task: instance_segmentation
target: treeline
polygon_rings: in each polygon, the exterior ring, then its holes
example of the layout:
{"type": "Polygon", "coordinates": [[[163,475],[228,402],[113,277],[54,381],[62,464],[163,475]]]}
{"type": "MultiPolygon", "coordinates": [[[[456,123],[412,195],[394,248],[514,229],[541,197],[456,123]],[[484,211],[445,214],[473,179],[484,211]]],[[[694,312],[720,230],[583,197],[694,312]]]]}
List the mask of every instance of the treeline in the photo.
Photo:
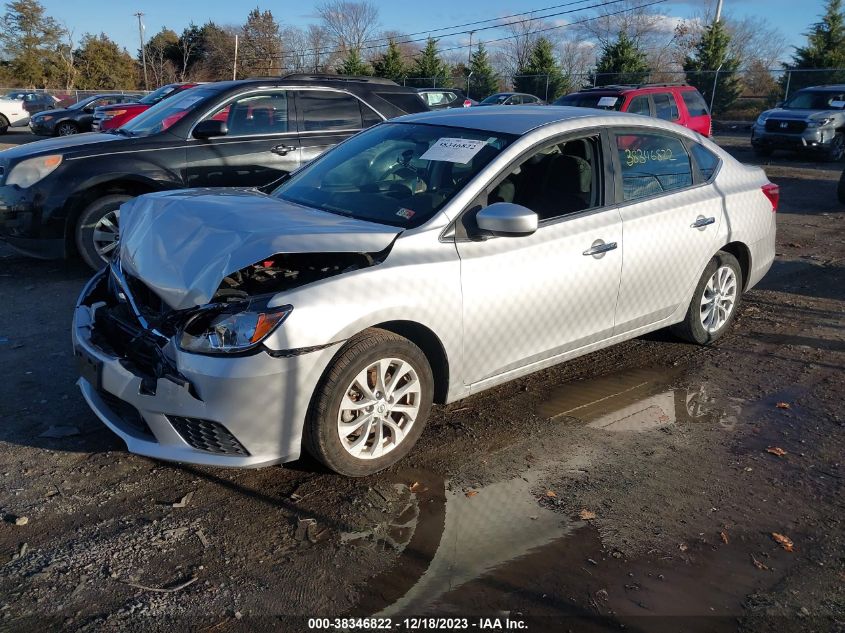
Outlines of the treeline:
{"type": "MultiPolygon", "coordinates": [[[[709,97],[715,88],[714,109],[724,112],[741,93],[765,96],[784,91],[770,70],[779,65],[785,51],[784,37],[761,17],[715,21],[710,4],[705,3],[699,14],[682,22],[636,0],[625,0],[597,9],[561,28],[542,16],[500,21],[495,45],[445,45],[438,39],[414,37],[382,28],[377,7],[369,1],[328,0],[317,6],[315,22],[304,27],[281,24],[269,10],[252,9],[241,24],[190,24],[179,32],[165,27],[153,34],[133,56],[103,33],[78,36],[47,14],[38,0],[8,1],[0,26],[0,82],[10,87],[76,89],[150,89],[175,81],[209,81],[260,76],[276,76],[291,72],[333,72],[352,75],[376,75],[412,85],[450,85],[469,88],[472,98],[482,98],[498,90],[515,89],[549,99],[587,84],[601,84],[688,80],[709,97]]],[[[792,63],[781,66],[785,69],[845,68],[845,19],[841,0],[827,0],[824,15],[807,33],[807,44],[795,50],[792,63]]],[[[835,75],[808,73],[792,80],[791,88],[843,79],[835,75]]]]}

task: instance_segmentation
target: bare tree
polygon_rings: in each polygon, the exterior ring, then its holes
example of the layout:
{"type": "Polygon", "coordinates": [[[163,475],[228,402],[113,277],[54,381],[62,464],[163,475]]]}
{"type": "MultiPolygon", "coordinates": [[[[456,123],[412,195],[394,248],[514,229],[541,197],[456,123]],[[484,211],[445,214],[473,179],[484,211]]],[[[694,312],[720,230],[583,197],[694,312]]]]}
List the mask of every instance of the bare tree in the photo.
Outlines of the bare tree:
{"type": "Polygon", "coordinates": [[[562,40],[558,48],[560,55],[560,62],[562,73],[568,80],[568,84],[574,89],[581,88],[589,82],[589,73],[596,65],[596,46],[594,42],[581,39],[570,35],[562,40]]]}
{"type": "Polygon", "coordinates": [[[367,41],[373,39],[377,32],[379,25],[379,15],[378,8],[368,1],[354,2],[347,0],[328,0],[317,6],[317,14],[330,38],[333,46],[340,50],[344,55],[351,50],[360,51],[367,41]]]}

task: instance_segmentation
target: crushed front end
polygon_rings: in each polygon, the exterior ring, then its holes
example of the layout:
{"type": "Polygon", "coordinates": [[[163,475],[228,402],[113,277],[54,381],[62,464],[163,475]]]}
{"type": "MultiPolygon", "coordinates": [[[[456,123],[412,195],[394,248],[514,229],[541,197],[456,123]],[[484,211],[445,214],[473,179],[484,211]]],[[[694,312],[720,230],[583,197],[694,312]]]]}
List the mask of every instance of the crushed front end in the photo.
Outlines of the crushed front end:
{"type": "Polygon", "coordinates": [[[111,266],[95,275],[82,291],[73,317],[72,340],[81,378],[77,381],[85,399],[97,416],[125,441],[130,452],[161,459],[219,466],[252,467],[297,459],[300,451],[302,427],[310,396],[331,351],[279,354],[261,347],[242,353],[227,355],[198,354],[185,351],[179,344],[178,334],[195,311],[170,309],[138,279],[125,274],[116,259],[111,266]]]}

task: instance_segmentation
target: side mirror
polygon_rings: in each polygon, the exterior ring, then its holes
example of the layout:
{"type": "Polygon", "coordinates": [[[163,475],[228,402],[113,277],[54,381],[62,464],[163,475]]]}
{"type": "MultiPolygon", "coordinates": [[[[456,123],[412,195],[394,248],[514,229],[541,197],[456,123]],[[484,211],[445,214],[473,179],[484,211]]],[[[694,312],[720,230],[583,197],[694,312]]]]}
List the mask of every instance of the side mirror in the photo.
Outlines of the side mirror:
{"type": "Polygon", "coordinates": [[[196,125],[191,136],[198,139],[206,139],[214,137],[226,136],[229,130],[226,122],[212,119],[202,121],[196,125]]]}
{"type": "Polygon", "coordinates": [[[538,217],[536,213],[527,208],[517,204],[502,202],[496,202],[479,211],[476,216],[476,222],[479,229],[504,237],[511,237],[526,236],[534,233],[538,227],[538,217]]]}

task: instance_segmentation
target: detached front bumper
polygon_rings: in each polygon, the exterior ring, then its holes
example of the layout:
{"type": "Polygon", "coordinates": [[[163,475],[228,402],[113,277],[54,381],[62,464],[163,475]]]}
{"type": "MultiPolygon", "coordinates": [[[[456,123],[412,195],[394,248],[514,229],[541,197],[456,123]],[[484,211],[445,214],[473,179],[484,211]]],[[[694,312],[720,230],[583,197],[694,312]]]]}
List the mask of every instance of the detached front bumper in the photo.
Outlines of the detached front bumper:
{"type": "Polygon", "coordinates": [[[808,128],[801,132],[779,132],[767,131],[765,127],[756,124],[752,127],[751,142],[753,147],[761,149],[780,149],[796,151],[807,151],[824,152],[828,150],[836,134],[835,128],[808,128]]]}
{"type": "Polygon", "coordinates": [[[172,358],[182,380],[145,374],[130,362],[95,344],[96,312],[103,304],[86,304],[86,298],[105,282],[105,275],[100,273],[85,287],[75,311],[72,329],[72,343],[82,374],[77,384],[92,411],[125,442],[130,452],[158,459],[224,467],[255,467],[295,460],[300,456],[303,423],[311,395],[331,354],[320,352],[276,358],[264,351],[241,357],[218,357],[189,354],[178,349],[172,341],[165,346],[165,353],[172,358]]]}

